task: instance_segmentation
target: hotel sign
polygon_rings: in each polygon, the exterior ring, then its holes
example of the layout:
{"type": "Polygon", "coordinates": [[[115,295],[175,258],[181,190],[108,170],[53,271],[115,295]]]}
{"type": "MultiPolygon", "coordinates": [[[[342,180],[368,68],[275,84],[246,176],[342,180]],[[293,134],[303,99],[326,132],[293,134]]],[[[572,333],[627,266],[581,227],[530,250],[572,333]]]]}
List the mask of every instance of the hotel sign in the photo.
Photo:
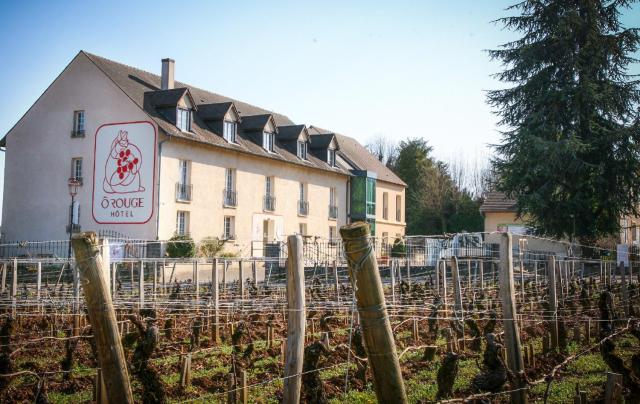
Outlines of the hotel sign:
{"type": "Polygon", "coordinates": [[[153,217],[155,186],[156,135],[155,126],[149,121],[136,122],[112,123],[100,126],[95,135],[92,212],[95,222],[103,224],[142,224],[147,222],[153,217]]]}

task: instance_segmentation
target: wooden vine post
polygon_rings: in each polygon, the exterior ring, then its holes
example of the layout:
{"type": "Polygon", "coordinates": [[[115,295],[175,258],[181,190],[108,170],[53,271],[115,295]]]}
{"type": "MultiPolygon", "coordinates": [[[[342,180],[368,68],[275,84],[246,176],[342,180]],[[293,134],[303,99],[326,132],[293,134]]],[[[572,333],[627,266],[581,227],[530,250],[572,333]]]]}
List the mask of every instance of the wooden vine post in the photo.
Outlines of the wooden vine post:
{"type": "Polygon", "coordinates": [[[507,349],[507,361],[509,368],[515,375],[514,390],[511,394],[511,402],[515,404],[523,404],[527,403],[527,394],[522,351],[518,327],[517,319],[512,249],[512,238],[510,233],[503,233],[501,237],[500,250],[500,286],[499,290],[502,306],[503,323],[506,347],[507,349]]]}
{"type": "Polygon", "coordinates": [[[98,360],[102,373],[109,402],[123,404],[134,403],[125,359],[109,289],[105,279],[102,258],[97,242],[97,235],[93,232],[75,234],[72,239],[72,245],[84,292],[84,298],[86,303],[98,353],[98,360]]]}
{"type": "Polygon", "coordinates": [[[214,315],[212,338],[214,344],[218,344],[220,342],[219,319],[219,290],[218,271],[217,258],[213,258],[211,279],[212,285],[212,297],[214,309],[214,315]]]}
{"type": "Polygon", "coordinates": [[[144,269],[144,262],[140,261],[139,277],[138,282],[139,307],[141,311],[144,307],[145,302],[145,298],[144,269]]]}
{"type": "Polygon", "coordinates": [[[550,256],[548,259],[547,269],[548,283],[548,299],[549,311],[551,318],[547,320],[551,325],[551,350],[558,350],[558,333],[557,310],[557,289],[556,278],[557,268],[556,261],[554,256],[550,256]]]}
{"type": "Polygon", "coordinates": [[[334,288],[336,300],[339,301],[340,299],[339,290],[339,286],[338,269],[336,260],[334,260],[333,263],[334,284],[334,288]]]}
{"type": "MultiPolygon", "coordinates": [[[[462,293],[460,277],[459,272],[458,260],[456,256],[451,256],[451,264],[452,280],[454,292],[454,316],[459,325],[463,335],[462,338],[462,345],[464,348],[464,311],[462,297],[462,293]]],[[[466,268],[470,268],[469,264],[466,268]]]]}
{"type": "Polygon", "coordinates": [[[285,354],[284,381],[283,400],[284,404],[298,404],[300,400],[304,350],[305,326],[306,321],[305,304],[304,261],[302,236],[298,235],[288,236],[287,283],[286,289],[288,306],[286,350],[285,354]]]}
{"type": "Polygon", "coordinates": [[[624,261],[619,261],[619,272],[621,276],[621,287],[623,310],[627,319],[629,316],[629,304],[630,306],[629,298],[627,281],[626,270],[625,266],[624,261]]]}
{"type": "Polygon", "coordinates": [[[407,403],[407,398],[386,306],[383,290],[374,250],[370,238],[370,229],[368,224],[363,222],[356,222],[351,224],[341,227],[340,232],[344,245],[345,254],[348,262],[349,275],[354,288],[363,336],[364,344],[374,377],[374,385],[378,402],[383,403],[407,403]]]}
{"type": "Polygon", "coordinates": [[[244,285],[244,276],[243,265],[243,261],[244,260],[240,259],[238,264],[239,266],[239,275],[238,279],[239,285],[239,289],[240,299],[244,299],[245,290],[244,285]]]}
{"type": "Polygon", "coordinates": [[[442,275],[441,279],[442,285],[442,292],[441,296],[442,296],[443,313],[442,317],[447,319],[448,315],[448,311],[447,290],[447,267],[446,262],[443,258],[442,263],[442,275]]]}
{"type": "Polygon", "coordinates": [[[441,260],[438,260],[436,264],[435,271],[435,287],[436,295],[439,294],[440,294],[440,274],[441,260]]]}

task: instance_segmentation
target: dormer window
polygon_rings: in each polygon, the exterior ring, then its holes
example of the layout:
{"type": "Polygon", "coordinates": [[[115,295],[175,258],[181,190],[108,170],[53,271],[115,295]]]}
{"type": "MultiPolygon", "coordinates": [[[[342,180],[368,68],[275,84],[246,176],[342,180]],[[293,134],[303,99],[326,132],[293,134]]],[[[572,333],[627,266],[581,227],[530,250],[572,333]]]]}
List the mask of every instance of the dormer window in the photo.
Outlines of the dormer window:
{"type": "Polygon", "coordinates": [[[229,121],[225,120],[224,123],[223,132],[223,136],[226,141],[230,143],[236,143],[237,127],[237,123],[232,121],[229,121]]]}
{"type": "Polygon", "coordinates": [[[334,149],[329,148],[327,151],[327,163],[332,167],[334,167],[336,164],[336,150],[334,149]]]}
{"type": "Polygon", "coordinates": [[[176,125],[181,131],[186,132],[191,132],[191,110],[183,108],[177,108],[176,125]]]}
{"type": "Polygon", "coordinates": [[[263,131],[263,143],[262,145],[265,150],[269,152],[274,152],[275,133],[265,131],[264,133],[263,131]]]}
{"type": "Polygon", "coordinates": [[[303,141],[298,141],[297,144],[297,157],[303,160],[307,160],[307,142],[303,141]]]}

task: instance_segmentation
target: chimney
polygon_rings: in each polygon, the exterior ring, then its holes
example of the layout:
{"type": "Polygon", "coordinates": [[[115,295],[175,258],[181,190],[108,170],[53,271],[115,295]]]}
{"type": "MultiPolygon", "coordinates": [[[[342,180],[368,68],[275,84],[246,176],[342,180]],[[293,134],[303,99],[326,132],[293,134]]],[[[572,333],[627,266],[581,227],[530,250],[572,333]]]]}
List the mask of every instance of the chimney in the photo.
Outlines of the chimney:
{"type": "Polygon", "coordinates": [[[168,58],[164,58],[166,59],[162,59],[161,85],[161,90],[174,89],[174,82],[175,60],[168,58]]]}

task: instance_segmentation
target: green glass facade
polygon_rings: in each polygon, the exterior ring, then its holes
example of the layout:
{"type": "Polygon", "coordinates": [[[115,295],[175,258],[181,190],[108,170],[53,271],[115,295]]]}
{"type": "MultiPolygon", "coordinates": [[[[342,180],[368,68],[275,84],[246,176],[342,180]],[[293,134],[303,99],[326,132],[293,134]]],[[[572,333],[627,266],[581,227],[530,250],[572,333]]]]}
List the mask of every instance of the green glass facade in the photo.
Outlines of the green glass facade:
{"type": "Polygon", "coordinates": [[[376,177],[375,173],[368,171],[353,171],[354,176],[351,180],[350,197],[350,218],[352,222],[357,221],[365,221],[370,224],[371,232],[375,236],[376,186],[376,177]]]}

